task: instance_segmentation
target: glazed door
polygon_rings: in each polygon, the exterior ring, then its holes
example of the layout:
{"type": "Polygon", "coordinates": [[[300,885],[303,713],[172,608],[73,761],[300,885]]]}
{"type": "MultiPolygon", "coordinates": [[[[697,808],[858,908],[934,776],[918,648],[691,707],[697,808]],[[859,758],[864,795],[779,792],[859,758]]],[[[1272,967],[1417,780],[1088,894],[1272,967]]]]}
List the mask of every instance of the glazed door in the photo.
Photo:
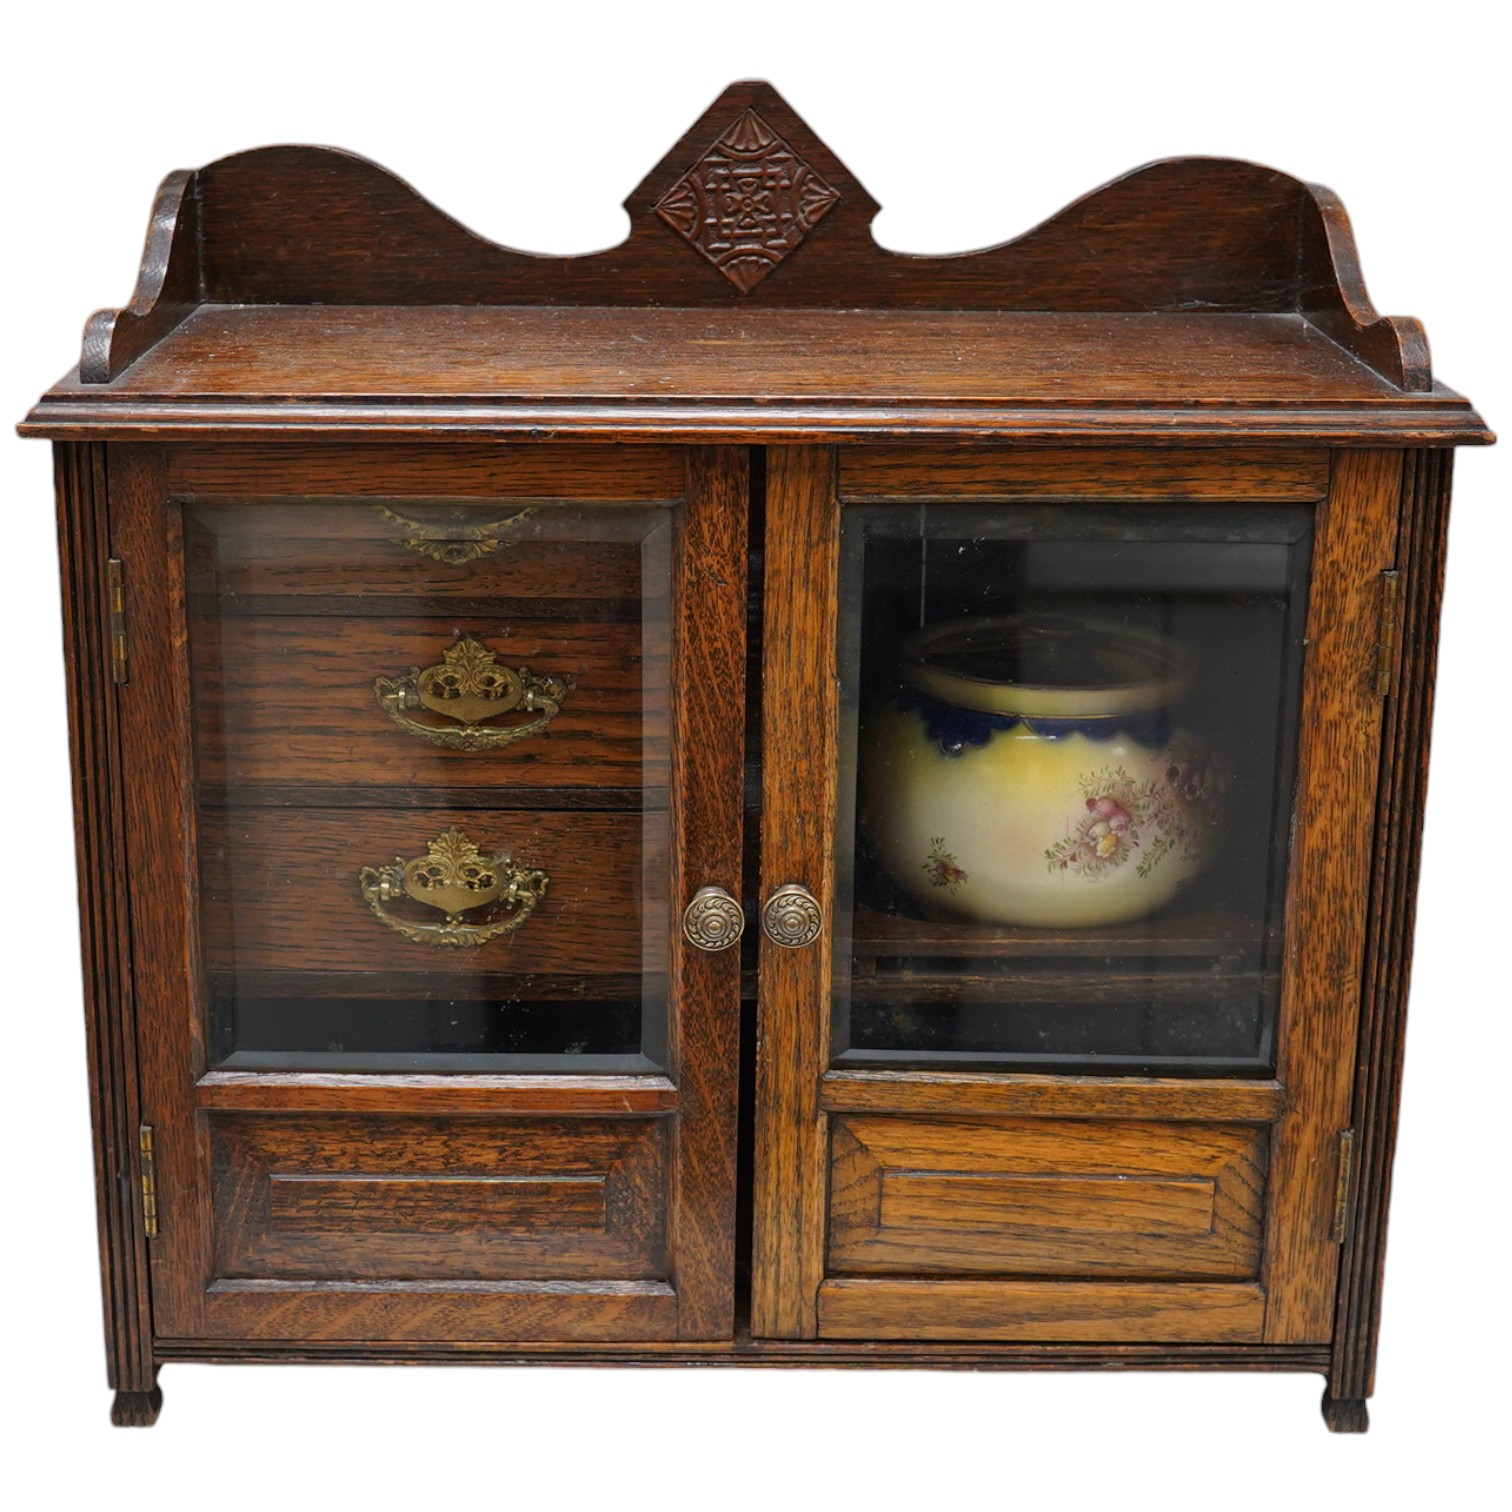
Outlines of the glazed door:
{"type": "MultiPolygon", "coordinates": [[[[131,660],[119,697],[126,769],[139,775],[125,802],[145,1122],[152,1127],[159,1231],[151,1243],[154,1326],[161,1340],[309,1340],[348,1351],[373,1344],[722,1338],[732,1330],[735,1106],[740,951],[691,947],[679,927],[685,904],[703,889],[740,886],[746,454],[736,449],[376,446],[117,448],[109,477],[114,553],[122,564],[131,660]]],[[[710,948],[735,939],[734,917],[712,904],[700,937],[710,948]]]]}
{"type": "Polygon", "coordinates": [[[1400,461],[1381,453],[860,448],[774,451],[767,500],[763,895],[769,903],[761,957],[754,1329],[765,1336],[1067,1342],[1305,1344],[1329,1339],[1338,1259],[1334,1213],[1347,1147],[1382,701],[1400,461]]]}

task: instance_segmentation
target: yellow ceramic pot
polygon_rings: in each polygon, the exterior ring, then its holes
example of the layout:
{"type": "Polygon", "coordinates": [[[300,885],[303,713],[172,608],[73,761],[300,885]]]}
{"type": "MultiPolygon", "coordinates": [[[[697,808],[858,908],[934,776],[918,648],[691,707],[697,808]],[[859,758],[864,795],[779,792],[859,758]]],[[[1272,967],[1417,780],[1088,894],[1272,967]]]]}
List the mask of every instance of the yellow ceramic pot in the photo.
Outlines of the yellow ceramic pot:
{"type": "Polygon", "coordinates": [[[1221,798],[1197,737],[1172,725],[1171,709],[1189,689],[1192,658],[1171,639],[1067,614],[954,621],[924,628],[905,642],[900,694],[868,712],[862,755],[861,822],[869,851],[891,880],[931,917],[1044,927],[1091,927],[1136,919],[1163,907],[1202,869],[1211,851],[1221,798]]]}

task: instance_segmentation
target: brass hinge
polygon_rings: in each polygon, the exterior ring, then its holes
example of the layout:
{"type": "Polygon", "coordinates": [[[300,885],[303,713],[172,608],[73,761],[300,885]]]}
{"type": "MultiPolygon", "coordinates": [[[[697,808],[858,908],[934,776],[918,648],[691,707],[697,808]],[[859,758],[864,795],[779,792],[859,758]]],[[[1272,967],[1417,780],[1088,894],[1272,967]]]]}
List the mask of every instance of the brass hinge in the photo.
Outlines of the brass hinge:
{"type": "Polygon", "coordinates": [[[1354,1180],[1355,1130],[1349,1129],[1341,1132],[1338,1139],[1336,1189],[1335,1193],[1332,1232],[1332,1242],[1342,1244],[1345,1240],[1354,1180]]]}
{"type": "Polygon", "coordinates": [[[157,1191],[154,1148],[154,1131],[150,1125],[143,1124],[139,1128],[139,1159],[144,1231],[147,1238],[156,1238],[158,1233],[157,1191]]]}
{"type": "Polygon", "coordinates": [[[1378,626],[1374,690],[1378,696],[1386,697],[1391,692],[1394,679],[1397,648],[1398,605],[1400,593],[1399,571],[1393,569],[1382,571],[1379,576],[1378,626]]]}
{"type": "Polygon", "coordinates": [[[107,562],[107,604],[109,649],[112,677],[115,684],[124,684],[128,679],[126,621],[123,575],[123,566],[120,559],[110,558],[107,562]]]}

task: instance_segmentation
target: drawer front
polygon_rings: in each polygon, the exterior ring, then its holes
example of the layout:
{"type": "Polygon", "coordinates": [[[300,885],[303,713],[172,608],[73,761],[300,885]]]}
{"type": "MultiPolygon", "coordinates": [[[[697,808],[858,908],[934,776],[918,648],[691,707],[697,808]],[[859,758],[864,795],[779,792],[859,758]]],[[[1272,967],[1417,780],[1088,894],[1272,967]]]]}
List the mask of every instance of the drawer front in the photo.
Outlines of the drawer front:
{"type": "Polygon", "coordinates": [[[519,498],[496,501],[353,499],[292,502],[190,501],[186,506],[186,544],[192,612],[230,601],[252,612],[374,613],[430,600],[465,606],[468,601],[504,602],[510,612],[574,617],[597,604],[664,597],[668,584],[657,546],[665,544],[670,510],[662,503],[602,504],[519,498]]]}
{"type": "Polygon", "coordinates": [[[250,789],[334,791],[356,788],[496,788],[506,804],[511,788],[641,787],[647,772],[664,774],[667,756],[667,639],[636,619],[606,615],[598,620],[504,619],[493,613],[439,619],[291,615],[227,616],[216,625],[215,647],[197,659],[198,763],[204,786],[248,797],[250,789]]]}
{"type": "Polygon", "coordinates": [[[926,1122],[890,1117],[837,1118],[833,1128],[828,1269],[834,1274],[1249,1278],[1258,1275],[1268,1134],[1253,1125],[1031,1119],[984,1122],[926,1122]]]}
{"type": "MultiPolygon", "coordinates": [[[[201,814],[202,903],[206,959],[211,971],[329,971],[427,975],[452,970],[520,975],[639,974],[646,960],[665,959],[664,905],[659,892],[643,887],[643,875],[665,876],[665,826],[660,815],[433,809],[206,809],[201,814]],[[436,866],[467,860],[457,854],[470,844],[501,881],[516,873],[526,877],[520,904],[501,898],[457,911],[416,901],[403,890],[401,863],[429,863],[439,849],[449,852],[436,866]],[[449,914],[461,927],[447,934],[449,914]]],[[[471,897],[441,890],[438,903],[468,905],[471,897]]]]}
{"type": "Polygon", "coordinates": [[[456,1281],[656,1279],[666,1275],[664,1187],[666,1144],[663,1120],[274,1115],[209,1114],[215,1281],[279,1280],[456,1281]]]}

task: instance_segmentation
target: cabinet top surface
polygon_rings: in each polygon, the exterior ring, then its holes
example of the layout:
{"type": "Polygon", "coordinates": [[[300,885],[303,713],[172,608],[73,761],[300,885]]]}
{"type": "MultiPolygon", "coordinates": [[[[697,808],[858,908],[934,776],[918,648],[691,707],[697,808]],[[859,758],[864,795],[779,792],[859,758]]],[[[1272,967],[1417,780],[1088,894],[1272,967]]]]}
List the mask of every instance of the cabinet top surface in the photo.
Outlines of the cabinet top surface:
{"type": "Polygon", "coordinates": [[[130,306],[91,318],[79,367],[45,396],[22,430],[60,438],[299,434],[548,434],[729,440],[834,439],[862,435],[1260,442],[1280,438],[1379,444],[1451,444],[1492,439],[1466,401],[1433,379],[1421,325],[1374,311],[1362,282],[1346,214],[1330,192],[1256,165],[1216,159],[1171,159],[1115,180],[1009,244],[957,256],[911,256],[879,248],[869,232],[877,203],[768,84],[730,87],[626,201],[632,231],[620,247],[572,258],[524,254],[479,238],[376,165],[328,148],[270,147],[169,176],[159,192],[136,293],[130,306]]]}

